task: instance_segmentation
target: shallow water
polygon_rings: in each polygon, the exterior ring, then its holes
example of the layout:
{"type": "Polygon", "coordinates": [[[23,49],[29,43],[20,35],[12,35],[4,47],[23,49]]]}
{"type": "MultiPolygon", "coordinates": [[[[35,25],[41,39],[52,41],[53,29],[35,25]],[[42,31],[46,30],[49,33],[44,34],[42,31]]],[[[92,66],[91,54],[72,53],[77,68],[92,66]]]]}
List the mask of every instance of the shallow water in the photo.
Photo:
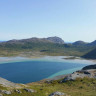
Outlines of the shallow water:
{"type": "Polygon", "coordinates": [[[59,75],[68,74],[73,72],[77,70],[79,70],[83,67],[89,64],[95,63],[94,62],[86,60],[77,59],[71,60],[61,59],[64,57],[60,56],[47,56],[45,57],[44,57],[32,59],[21,57],[1,57],[0,60],[0,77],[2,77],[13,82],[18,83],[28,83],[37,81],[47,78],[52,78],[59,75]]]}
{"type": "Polygon", "coordinates": [[[49,77],[52,77],[64,74],[67,74],[82,68],[83,67],[87,65],[87,64],[70,63],[66,62],[57,62],[53,61],[55,62],[51,61],[53,62],[49,61],[51,62],[47,61],[41,61],[37,60],[39,61],[33,60],[35,61],[28,61],[20,62],[6,63],[0,64],[0,77],[2,77],[13,82],[18,83],[26,83],[38,81],[49,77]]]}

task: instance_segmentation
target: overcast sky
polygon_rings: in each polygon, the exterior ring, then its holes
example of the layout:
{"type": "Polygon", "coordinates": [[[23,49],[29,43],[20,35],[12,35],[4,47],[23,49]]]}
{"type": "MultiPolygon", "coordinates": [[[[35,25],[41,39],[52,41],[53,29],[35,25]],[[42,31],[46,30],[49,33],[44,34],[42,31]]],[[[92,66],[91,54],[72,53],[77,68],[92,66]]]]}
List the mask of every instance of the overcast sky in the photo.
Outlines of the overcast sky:
{"type": "Polygon", "coordinates": [[[0,0],[0,40],[20,39],[26,38],[37,37],[44,37],[57,36],[61,37],[65,41],[71,42],[79,40],[81,40],[89,42],[96,40],[96,0],[0,0]]]}

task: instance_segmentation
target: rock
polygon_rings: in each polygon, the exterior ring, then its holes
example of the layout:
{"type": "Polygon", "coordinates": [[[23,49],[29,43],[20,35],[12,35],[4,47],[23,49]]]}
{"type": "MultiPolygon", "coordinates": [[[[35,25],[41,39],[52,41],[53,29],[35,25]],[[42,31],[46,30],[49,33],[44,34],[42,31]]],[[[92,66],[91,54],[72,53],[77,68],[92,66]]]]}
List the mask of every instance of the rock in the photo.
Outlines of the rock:
{"type": "Polygon", "coordinates": [[[1,85],[5,87],[11,87],[16,88],[20,88],[22,87],[17,84],[9,81],[0,77],[0,85],[1,85]]]}
{"type": "Polygon", "coordinates": [[[3,96],[1,93],[0,96],[3,96]]]}
{"type": "Polygon", "coordinates": [[[51,37],[45,38],[48,40],[54,43],[63,44],[64,44],[64,42],[61,38],[54,36],[56,37],[51,37]]]}
{"type": "Polygon", "coordinates": [[[82,78],[87,77],[92,78],[96,78],[96,71],[95,73],[96,70],[78,70],[80,71],[73,72],[73,73],[66,76],[61,82],[65,82],[69,80],[72,81],[70,80],[75,80],[77,78],[82,78]]]}
{"type": "Polygon", "coordinates": [[[57,92],[59,91],[55,92],[49,95],[50,96],[66,96],[66,94],[61,92],[57,92]]]}
{"type": "Polygon", "coordinates": [[[0,93],[7,94],[7,95],[11,94],[11,91],[4,90],[0,90],[0,93]]]}
{"type": "Polygon", "coordinates": [[[15,92],[20,93],[22,93],[20,90],[16,89],[15,92]]]}
{"type": "Polygon", "coordinates": [[[31,89],[29,89],[25,88],[24,90],[31,93],[37,92],[35,90],[31,89]]]}

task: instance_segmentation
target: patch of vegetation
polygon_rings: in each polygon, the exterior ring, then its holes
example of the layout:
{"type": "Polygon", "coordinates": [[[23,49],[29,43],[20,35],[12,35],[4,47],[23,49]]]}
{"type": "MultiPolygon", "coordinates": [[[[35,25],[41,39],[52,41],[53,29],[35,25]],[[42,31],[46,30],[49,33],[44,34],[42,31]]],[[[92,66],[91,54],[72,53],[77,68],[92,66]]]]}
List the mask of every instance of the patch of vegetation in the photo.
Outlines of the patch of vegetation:
{"type": "Polygon", "coordinates": [[[42,42],[24,42],[23,44],[21,43],[11,43],[7,42],[5,43],[1,43],[0,46],[0,56],[16,56],[20,55],[24,56],[23,55],[25,56],[27,52],[27,54],[31,53],[30,55],[31,57],[34,53],[38,52],[38,55],[46,55],[57,56],[61,56],[59,55],[64,56],[81,56],[91,51],[91,50],[95,48],[94,46],[90,46],[80,45],[76,46],[71,44],[58,44],[54,43],[42,42]]]}
{"type": "Polygon", "coordinates": [[[50,84],[46,83],[36,83],[36,82],[31,84],[27,84],[30,86],[27,88],[33,89],[37,91],[36,93],[29,93],[25,91],[23,89],[19,89],[23,92],[19,94],[19,93],[14,92],[10,95],[3,95],[6,96],[47,96],[51,93],[57,91],[63,92],[68,94],[72,96],[96,96],[96,79],[88,78],[80,79],[82,78],[78,78],[74,81],[68,81],[64,83],[59,83],[59,81],[54,81],[51,83],[50,84]]]}
{"type": "Polygon", "coordinates": [[[96,47],[95,49],[82,56],[83,57],[87,59],[96,59],[96,47]]]}
{"type": "Polygon", "coordinates": [[[0,89],[5,90],[8,88],[1,86],[3,85],[0,85],[0,89]]]}

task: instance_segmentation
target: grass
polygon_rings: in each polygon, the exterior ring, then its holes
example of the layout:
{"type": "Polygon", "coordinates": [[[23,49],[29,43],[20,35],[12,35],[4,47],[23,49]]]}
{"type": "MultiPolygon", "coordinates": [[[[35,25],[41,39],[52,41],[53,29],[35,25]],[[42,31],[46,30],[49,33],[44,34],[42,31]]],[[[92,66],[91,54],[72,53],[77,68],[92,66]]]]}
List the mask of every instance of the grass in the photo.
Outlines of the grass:
{"type": "Polygon", "coordinates": [[[15,43],[11,43],[5,42],[7,43],[1,43],[0,46],[0,56],[13,56],[24,55],[25,57],[26,53],[31,56],[35,53],[38,52],[38,55],[44,55],[59,56],[81,56],[89,52],[95,48],[95,46],[87,46],[81,45],[77,46],[68,44],[59,44],[44,42],[46,43],[42,42],[27,42],[26,44],[26,42],[23,44],[15,43]]]}
{"type": "MultiPolygon", "coordinates": [[[[54,81],[50,84],[46,83],[37,83],[27,84],[30,86],[27,88],[33,89],[37,91],[36,93],[29,93],[25,91],[23,89],[19,89],[23,92],[20,94],[19,94],[15,92],[14,92],[10,95],[5,95],[4,93],[4,96],[47,96],[53,92],[58,91],[66,93],[71,96],[96,96],[96,79],[85,78],[83,79],[78,78],[78,79],[74,81],[70,81],[63,83],[59,83],[59,81],[54,81]]],[[[1,90],[1,86],[0,88],[1,90]]]]}

